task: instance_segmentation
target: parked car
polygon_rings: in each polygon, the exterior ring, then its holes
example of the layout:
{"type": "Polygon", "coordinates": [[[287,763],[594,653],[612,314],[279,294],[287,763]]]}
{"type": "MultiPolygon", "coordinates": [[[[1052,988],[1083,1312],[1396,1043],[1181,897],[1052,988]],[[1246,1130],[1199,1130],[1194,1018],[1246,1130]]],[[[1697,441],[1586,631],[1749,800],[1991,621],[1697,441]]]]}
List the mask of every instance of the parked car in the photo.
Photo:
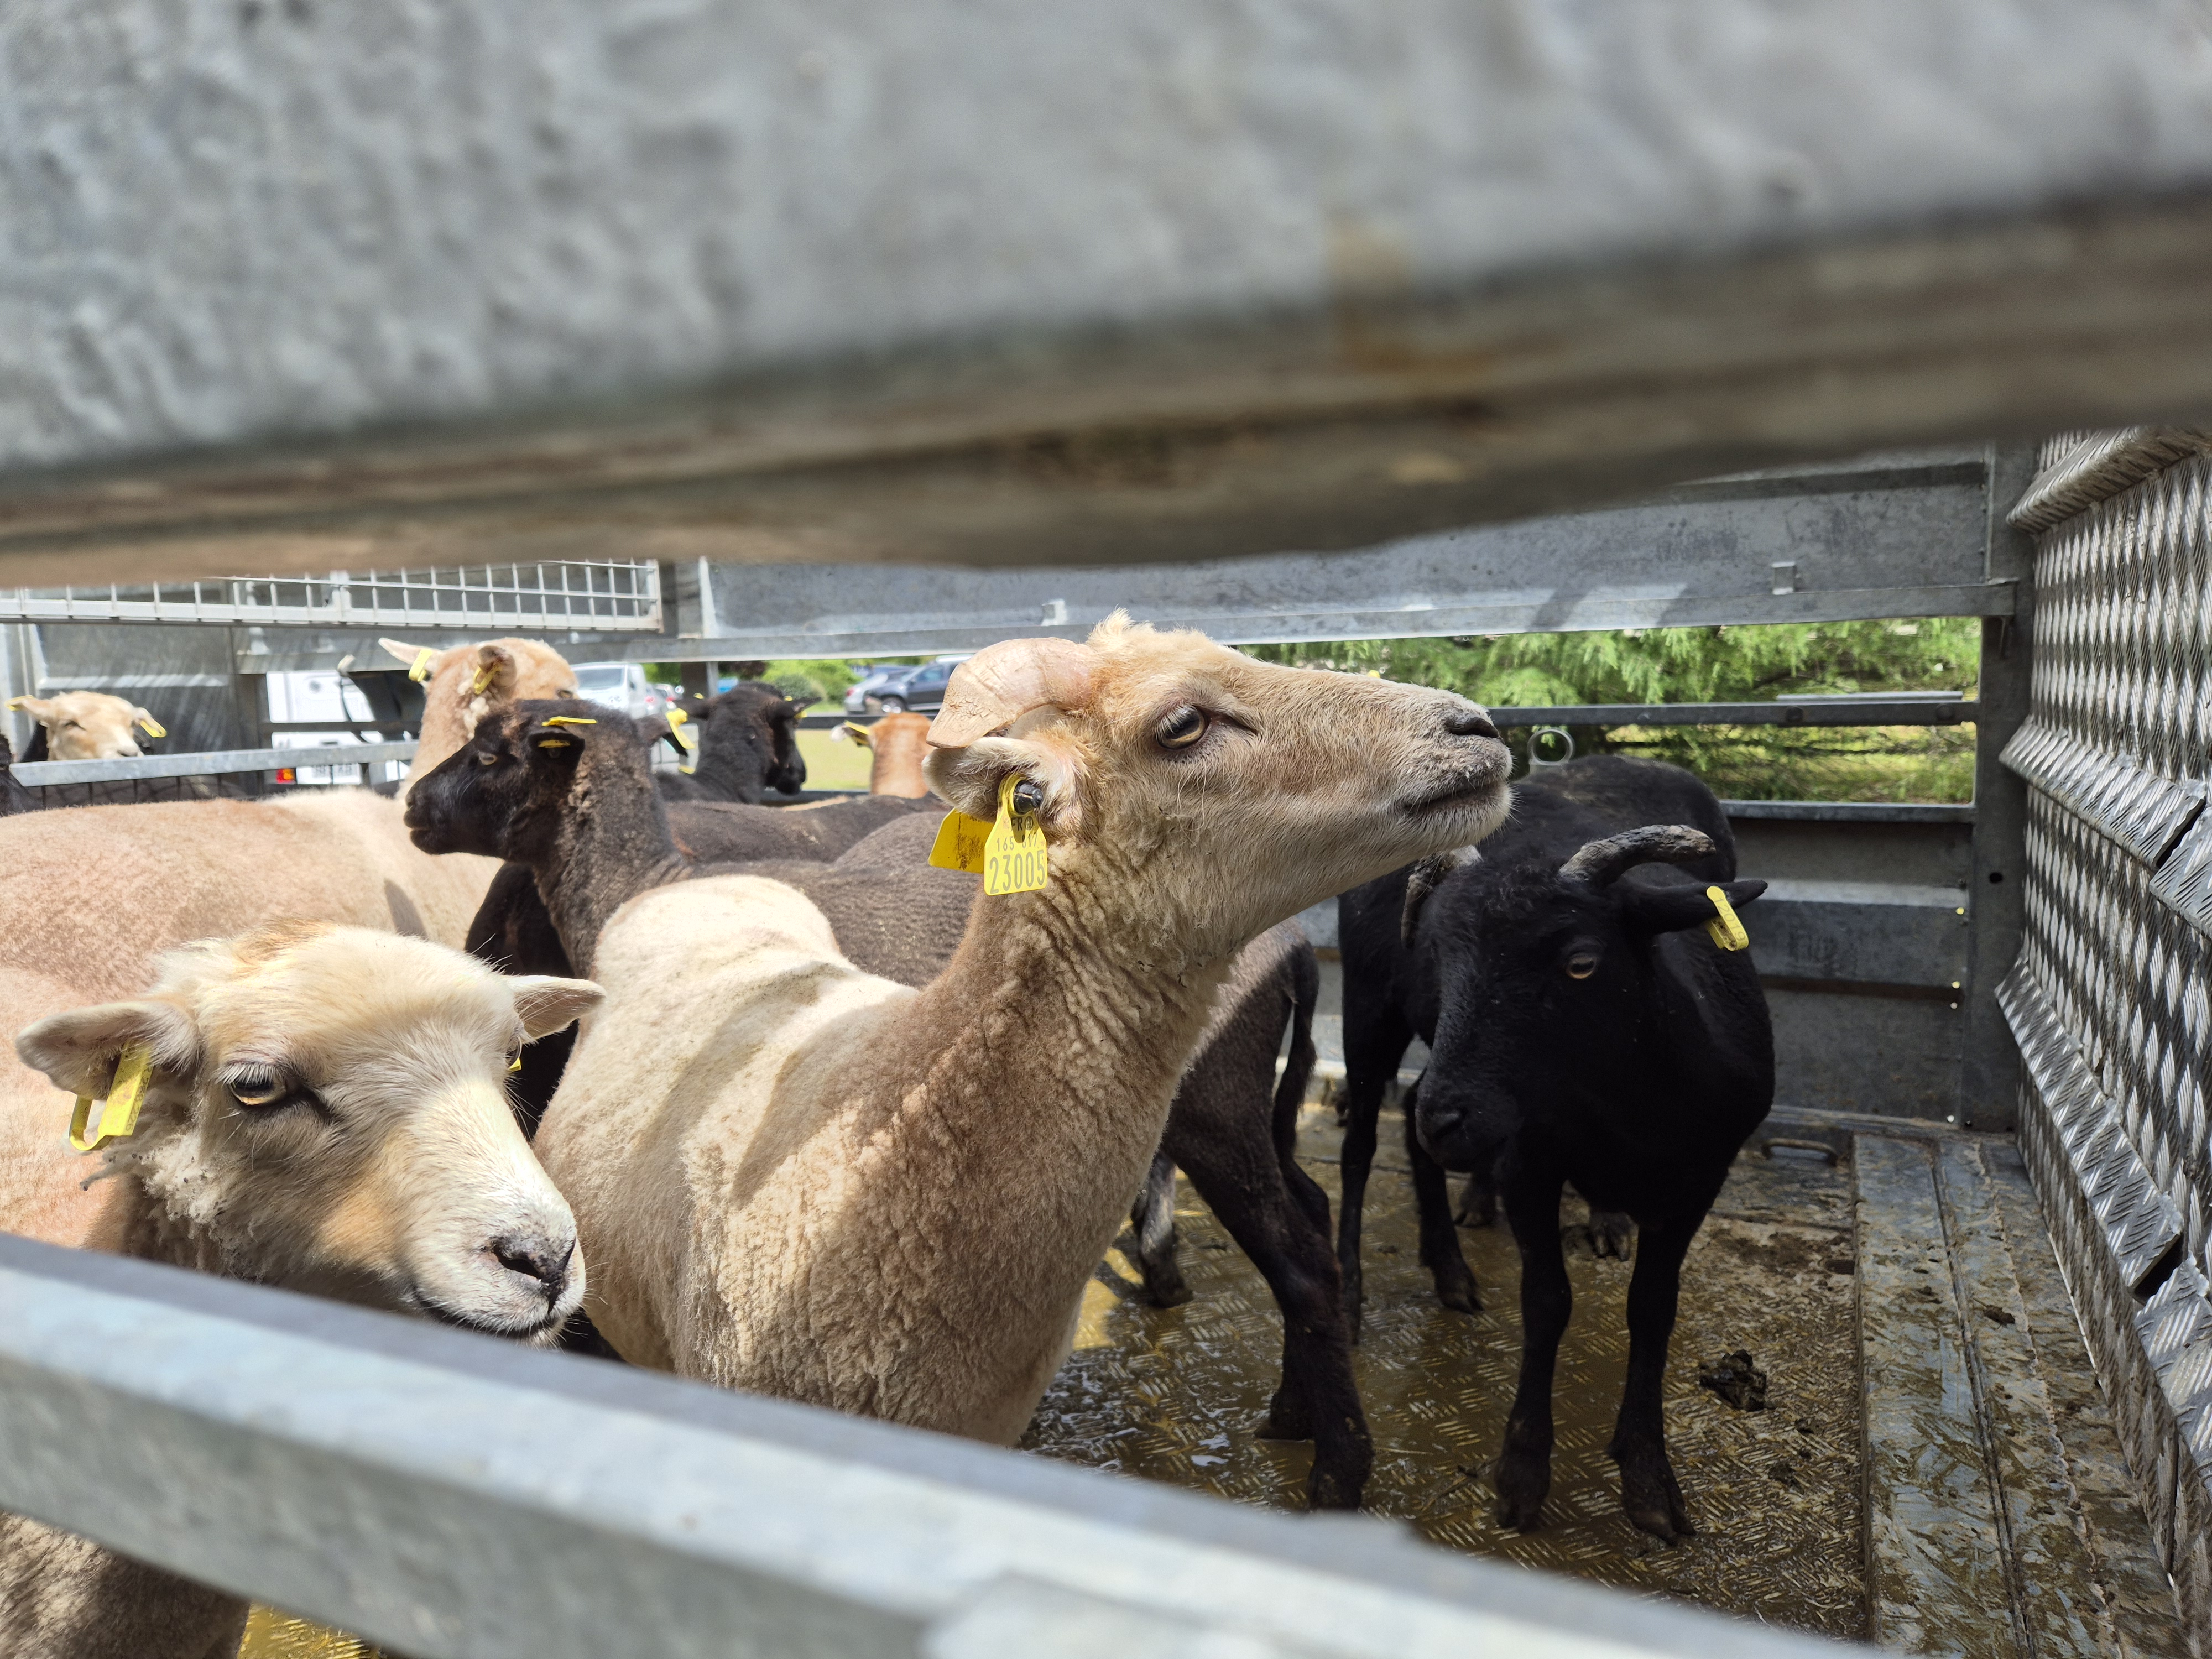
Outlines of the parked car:
{"type": "Polygon", "coordinates": [[[866,697],[880,690],[888,680],[908,674],[914,665],[904,664],[884,665],[856,664],[854,668],[857,677],[845,695],[844,708],[847,714],[860,714],[867,710],[866,697]]]}
{"type": "Polygon", "coordinates": [[[653,685],[647,678],[644,665],[633,662],[583,663],[574,665],[579,692],[583,698],[640,718],[662,712],[672,702],[665,689],[653,685]]]}
{"type": "Polygon", "coordinates": [[[941,708],[945,691],[954,667],[967,659],[967,653],[939,657],[927,663],[899,670],[863,696],[862,711],[873,714],[888,714],[906,711],[933,713],[941,708]]]}

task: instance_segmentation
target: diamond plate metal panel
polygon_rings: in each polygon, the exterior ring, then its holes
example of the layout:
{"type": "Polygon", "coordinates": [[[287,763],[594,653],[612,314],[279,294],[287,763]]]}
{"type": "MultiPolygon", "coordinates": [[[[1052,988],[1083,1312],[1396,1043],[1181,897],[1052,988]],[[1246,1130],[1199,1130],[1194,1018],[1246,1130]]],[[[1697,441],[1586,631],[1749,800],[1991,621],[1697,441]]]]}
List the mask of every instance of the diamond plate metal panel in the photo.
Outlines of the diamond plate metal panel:
{"type": "Polygon", "coordinates": [[[2023,953],[1999,994],[2025,1058],[2020,1139],[2164,1559],[2193,1619],[2212,1626],[2212,1320],[2199,1270],[2212,1205],[2204,1072],[2212,1043],[2207,951],[2212,951],[2212,821],[2202,814],[2212,713],[2212,461],[2197,431],[2139,429],[2122,434],[2069,434],[2044,449],[2044,471],[2010,517],[2037,531],[2032,716],[2003,758],[2030,781],[2023,953]],[[2150,1195],[2171,1203],[2190,1255],[2159,1282],[2174,1224],[2150,1195]]]}
{"type": "Polygon", "coordinates": [[[1998,996],[2031,1075],[2041,1093],[2063,1158],[2064,1174],[2094,1220],[2122,1283],[2142,1294],[2184,1236],[2181,1212],[2172,1200],[2158,1190],[2124,1132],[2114,1103],[2098,1089],[2074,1042],[2053,1012],[2023,960],[1999,988],[1998,996]]]}
{"type": "Polygon", "coordinates": [[[2099,750],[2071,734],[2032,718],[2018,730],[2002,752],[2003,763],[2147,864],[2158,865],[2194,822],[2203,805],[2203,786],[2194,781],[2177,782],[2137,767],[2120,756],[2099,750]]]}

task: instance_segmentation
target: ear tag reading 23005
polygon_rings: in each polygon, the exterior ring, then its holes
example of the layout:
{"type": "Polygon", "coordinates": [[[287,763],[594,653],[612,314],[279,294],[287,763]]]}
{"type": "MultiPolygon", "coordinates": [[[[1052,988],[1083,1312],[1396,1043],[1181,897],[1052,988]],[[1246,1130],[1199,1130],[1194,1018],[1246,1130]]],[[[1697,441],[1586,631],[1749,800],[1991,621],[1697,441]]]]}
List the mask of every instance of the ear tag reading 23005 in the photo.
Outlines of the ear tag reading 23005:
{"type": "Polygon", "coordinates": [[[150,1049],[144,1043],[131,1043],[122,1049],[101,1112],[99,1131],[88,1138],[87,1133],[93,1097],[76,1096],[69,1134],[70,1146],[79,1152],[89,1152],[134,1133],[150,1067],[150,1049]]]}
{"type": "Polygon", "coordinates": [[[1706,890],[1706,896],[1715,908],[1717,916],[1705,923],[1706,931],[1717,947],[1725,951],[1741,951],[1750,944],[1747,933],[1723,888],[1711,884],[1706,890]]]}
{"type": "Polygon", "coordinates": [[[957,811],[946,815],[928,860],[933,866],[983,874],[986,894],[994,896],[1043,889],[1048,881],[1048,852],[1044,835],[1033,812],[1016,811],[1013,795],[1024,779],[1012,775],[1001,781],[997,818],[991,824],[957,811]]]}

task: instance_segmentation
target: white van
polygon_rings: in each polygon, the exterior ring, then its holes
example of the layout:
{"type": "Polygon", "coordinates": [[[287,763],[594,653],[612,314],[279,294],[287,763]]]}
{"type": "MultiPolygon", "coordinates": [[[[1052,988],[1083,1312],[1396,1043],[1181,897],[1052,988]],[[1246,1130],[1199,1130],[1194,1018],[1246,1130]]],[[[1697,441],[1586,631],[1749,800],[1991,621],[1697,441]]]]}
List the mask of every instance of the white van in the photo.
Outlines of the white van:
{"type": "Polygon", "coordinates": [[[583,698],[641,718],[663,711],[665,703],[662,693],[648,682],[642,663],[627,662],[573,664],[579,691],[583,698]]]}

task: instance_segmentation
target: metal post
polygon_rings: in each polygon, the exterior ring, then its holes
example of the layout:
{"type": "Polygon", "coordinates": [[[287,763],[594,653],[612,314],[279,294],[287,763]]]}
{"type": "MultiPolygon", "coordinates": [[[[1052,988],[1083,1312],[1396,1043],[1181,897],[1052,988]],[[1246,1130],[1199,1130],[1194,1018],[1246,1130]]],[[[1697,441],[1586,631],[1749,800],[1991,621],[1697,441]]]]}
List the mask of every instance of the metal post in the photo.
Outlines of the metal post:
{"type": "Polygon", "coordinates": [[[1985,1130],[2010,1130],[2016,1118],[2020,1060],[2018,1050],[1995,997],[1997,986],[2018,955],[2023,932],[2027,784],[1999,763],[1999,754],[2031,710],[2033,538],[2006,523],[2006,515],[2035,476],[2035,453],[2032,445],[1991,446],[1989,470],[1987,578],[2018,582],[2013,616],[1983,620],[1975,778],[1976,811],[1969,902],[1967,968],[1961,1000],[1964,1018],[1960,1122],[1985,1130]]]}

